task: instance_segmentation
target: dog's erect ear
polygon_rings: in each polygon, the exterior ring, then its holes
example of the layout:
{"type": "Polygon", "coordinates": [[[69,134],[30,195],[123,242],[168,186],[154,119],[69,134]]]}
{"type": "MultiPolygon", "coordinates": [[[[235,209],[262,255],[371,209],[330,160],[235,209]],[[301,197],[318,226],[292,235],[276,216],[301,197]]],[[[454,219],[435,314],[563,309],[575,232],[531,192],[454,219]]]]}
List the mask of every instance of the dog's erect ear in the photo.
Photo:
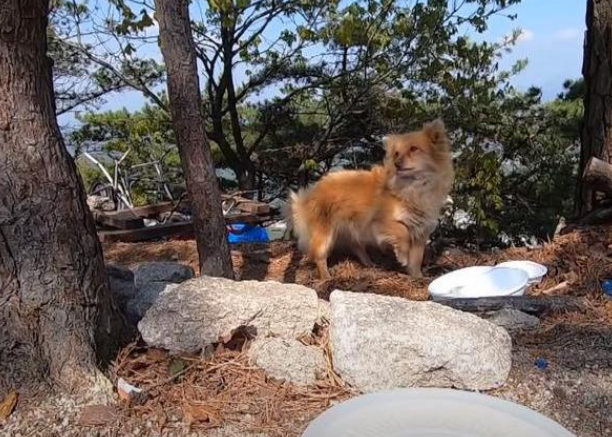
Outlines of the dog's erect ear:
{"type": "Polygon", "coordinates": [[[430,139],[433,143],[437,143],[444,142],[447,138],[447,131],[444,123],[441,119],[437,119],[429,123],[426,123],[423,127],[424,132],[430,139]]]}

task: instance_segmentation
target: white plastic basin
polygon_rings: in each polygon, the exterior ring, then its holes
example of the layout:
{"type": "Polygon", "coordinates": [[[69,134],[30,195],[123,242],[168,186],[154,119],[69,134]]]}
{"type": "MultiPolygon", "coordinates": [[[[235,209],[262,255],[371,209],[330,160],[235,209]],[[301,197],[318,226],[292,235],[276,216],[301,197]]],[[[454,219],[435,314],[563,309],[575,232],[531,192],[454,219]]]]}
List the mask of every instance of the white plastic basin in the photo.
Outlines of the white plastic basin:
{"type": "Polygon", "coordinates": [[[495,267],[503,267],[516,268],[524,270],[528,275],[529,279],[528,283],[529,285],[533,284],[540,283],[547,272],[547,268],[543,265],[531,261],[523,260],[518,260],[514,261],[510,261],[501,263],[495,267]]]}
{"type": "Polygon", "coordinates": [[[266,232],[267,230],[269,240],[272,241],[281,240],[285,233],[287,228],[287,224],[283,221],[279,221],[270,225],[266,227],[266,232]]]}
{"type": "Polygon", "coordinates": [[[518,296],[524,294],[529,278],[527,273],[521,269],[505,267],[474,266],[454,271],[440,277],[433,281],[428,287],[433,300],[464,298],[518,296]]]}
{"type": "Polygon", "coordinates": [[[303,433],[301,437],[576,437],[560,425],[544,416],[523,406],[486,395],[449,389],[422,388],[387,391],[360,396],[339,404],[326,411],[314,420],[303,433]]]}

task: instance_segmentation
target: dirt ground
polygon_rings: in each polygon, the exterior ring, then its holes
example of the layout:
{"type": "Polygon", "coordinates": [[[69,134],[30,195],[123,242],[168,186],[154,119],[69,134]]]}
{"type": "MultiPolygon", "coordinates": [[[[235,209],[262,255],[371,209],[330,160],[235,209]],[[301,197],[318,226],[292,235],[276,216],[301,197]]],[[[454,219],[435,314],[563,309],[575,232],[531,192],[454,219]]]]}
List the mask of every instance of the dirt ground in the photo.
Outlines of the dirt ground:
{"type": "MultiPolygon", "coordinates": [[[[381,267],[366,269],[356,261],[339,256],[331,264],[332,282],[317,281],[314,269],[301,261],[301,256],[292,243],[272,243],[264,245],[236,245],[232,253],[237,276],[242,279],[271,280],[304,284],[317,290],[320,297],[327,298],[333,289],[376,293],[422,300],[428,299],[427,286],[431,279],[446,271],[477,264],[488,264],[513,259],[529,259],[546,265],[549,271],[544,281],[527,292],[536,295],[572,295],[586,297],[588,304],[585,310],[544,317],[538,330],[514,335],[513,367],[506,386],[486,393],[525,405],[554,419],[580,437],[612,437],[612,302],[603,296],[600,281],[612,277],[612,226],[575,231],[533,250],[521,248],[484,253],[471,253],[450,247],[437,254],[430,254],[423,280],[414,280],[399,272],[392,259],[384,254],[374,258],[381,267]]],[[[261,371],[250,366],[243,353],[244,341],[238,338],[235,344],[221,346],[200,356],[171,357],[164,352],[135,344],[123,351],[112,369],[112,378],[123,377],[149,391],[149,398],[143,405],[123,406],[104,414],[99,424],[84,423],[81,409],[68,398],[31,399],[22,402],[0,431],[1,435],[98,436],[156,435],[255,436],[299,436],[309,421],[333,404],[353,395],[349,387],[345,387],[329,365],[328,376],[318,386],[306,389],[267,380],[261,371]]],[[[144,261],[171,260],[191,265],[197,272],[197,254],[194,240],[173,240],[147,243],[115,243],[104,246],[106,261],[132,267],[144,261]]],[[[327,350],[325,326],[304,342],[318,343],[327,350]]]]}

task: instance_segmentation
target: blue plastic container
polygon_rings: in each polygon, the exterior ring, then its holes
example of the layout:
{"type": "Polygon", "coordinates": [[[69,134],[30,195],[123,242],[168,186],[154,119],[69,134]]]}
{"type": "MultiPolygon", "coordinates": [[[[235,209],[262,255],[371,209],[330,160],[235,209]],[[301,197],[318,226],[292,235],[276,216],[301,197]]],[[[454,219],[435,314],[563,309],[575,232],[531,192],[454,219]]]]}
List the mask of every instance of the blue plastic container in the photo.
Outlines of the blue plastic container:
{"type": "Polygon", "coordinates": [[[229,243],[264,243],[269,242],[268,234],[265,228],[259,225],[252,225],[241,223],[237,223],[227,227],[228,233],[228,239],[229,243]]]}
{"type": "Polygon", "coordinates": [[[605,295],[608,299],[612,299],[612,279],[607,279],[603,281],[602,281],[601,285],[605,295]]]}

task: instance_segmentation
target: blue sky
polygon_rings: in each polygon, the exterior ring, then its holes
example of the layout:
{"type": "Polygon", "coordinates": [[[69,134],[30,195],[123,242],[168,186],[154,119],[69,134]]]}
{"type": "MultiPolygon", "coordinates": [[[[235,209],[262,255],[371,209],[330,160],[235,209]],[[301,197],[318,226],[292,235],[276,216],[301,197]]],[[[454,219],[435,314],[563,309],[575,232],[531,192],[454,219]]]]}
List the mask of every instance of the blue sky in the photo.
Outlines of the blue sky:
{"type": "Polygon", "coordinates": [[[559,91],[564,80],[570,78],[575,79],[581,76],[586,7],[586,0],[523,0],[520,4],[512,8],[513,13],[518,14],[517,20],[511,21],[497,17],[490,24],[490,28],[485,37],[489,39],[498,39],[509,33],[515,28],[523,29],[523,35],[511,54],[505,57],[503,65],[508,66],[518,59],[527,58],[529,63],[525,71],[512,81],[521,91],[533,85],[542,87],[546,99],[554,98],[559,91]]]}
{"type": "MultiPolygon", "coordinates": [[[[527,68],[519,75],[512,80],[517,89],[524,90],[533,85],[543,88],[544,99],[552,99],[561,91],[563,80],[580,78],[583,52],[583,38],[585,27],[586,0],[523,0],[520,4],[513,6],[508,12],[518,15],[516,20],[511,21],[504,17],[495,17],[490,20],[488,30],[484,35],[474,36],[491,41],[499,41],[519,27],[523,32],[512,52],[504,56],[501,64],[503,68],[509,68],[516,60],[527,58],[529,62],[527,68]]],[[[100,109],[105,110],[125,108],[135,111],[146,102],[139,92],[123,92],[110,95],[105,103],[100,109]]],[[[149,44],[146,48],[146,54],[157,59],[161,59],[158,48],[149,44]]],[[[72,124],[74,117],[73,113],[60,116],[60,125],[72,124]]],[[[198,14],[192,7],[192,14],[198,14]]]]}

